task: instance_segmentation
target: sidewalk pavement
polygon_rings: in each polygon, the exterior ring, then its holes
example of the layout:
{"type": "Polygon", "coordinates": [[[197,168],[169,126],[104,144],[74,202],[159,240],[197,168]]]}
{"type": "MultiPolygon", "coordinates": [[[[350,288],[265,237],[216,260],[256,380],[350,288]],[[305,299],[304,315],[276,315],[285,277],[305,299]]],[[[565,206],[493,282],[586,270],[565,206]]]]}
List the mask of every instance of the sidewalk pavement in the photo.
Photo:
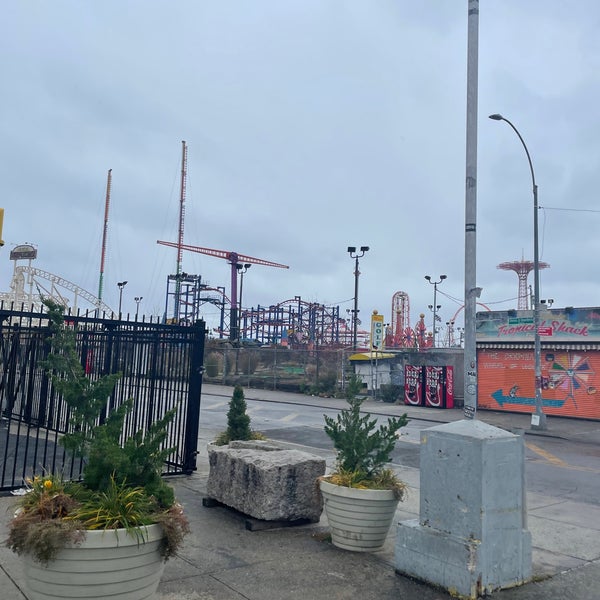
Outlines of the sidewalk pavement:
{"type": "MultiPolygon", "coordinates": [[[[192,531],[178,557],[168,561],[158,594],[158,600],[383,600],[391,599],[446,600],[452,598],[447,592],[396,574],[394,570],[395,526],[391,528],[383,550],[371,553],[357,553],[337,549],[329,542],[327,523],[324,514],[319,523],[287,528],[247,530],[243,516],[225,507],[206,508],[202,505],[208,474],[206,443],[213,440],[216,432],[202,428],[201,418],[198,469],[192,476],[175,478],[171,480],[190,520],[192,531]]],[[[492,596],[501,600],[595,600],[600,597],[600,504],[579,503],[539,493],[528,493],[528,524],[533,540],[533,582],[517,588],[495,592],[492,596]]],[[[543,435],[581,441],[600,446],[600,422],[548,417],[548,431],[530,432],[528,415],[480,411],[476,417],[487,423],[515,432],[523,431],[526,436],[543,435]]],[[[368,399],[364,409],[372,413],[392,416],[406,412],[411,418],[429,421],[433,425],[462,419],[462,409],[439,410],[383,403],[368,399]]],[[[2,545],[0,549],[0,599],[5,600],[30,600],[24,589],[20,559],[2,545]]],[[[246,399],[309,405],[325,408],[341,408],[345,401],[263,390],[245,389],[246,399]]],[[[408,499],[399,505],[396,521],[417,518],[419,509],[419,470],[402,466],[398,473],[410,486],[408,499]]],[[[13,502],[13,497],[0,497],[0,539],[4,540],[13,502]]],[[[232,388],[204,384],[202,393],[231,397],[232,388]]],[[[324,456],[329,467],[333,465],[334,452],[293,445],[289,446],[324,456]]]]}

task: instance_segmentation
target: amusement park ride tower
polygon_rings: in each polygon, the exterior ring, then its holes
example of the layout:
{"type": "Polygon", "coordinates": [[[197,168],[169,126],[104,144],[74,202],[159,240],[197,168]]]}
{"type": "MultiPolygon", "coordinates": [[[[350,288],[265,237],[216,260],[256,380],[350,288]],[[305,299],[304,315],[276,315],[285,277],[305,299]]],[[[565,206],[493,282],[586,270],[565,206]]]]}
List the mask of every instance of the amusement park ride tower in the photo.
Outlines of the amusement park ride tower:
{"type": "Polygon", "coordinates": [[[187,310],[188,305],[192,304],[192,316],[197,309],[199,291],[203,287],[200,283],[200,276],[184,273],[182,269],[183,250],[195,252],[227,260],[231,264],[230,317],[230,340],[239,340],[238,295],[238,268],[240,264],[256,264],[287,269],[289,266],[232,252],[184,244],[184,232],[187,168],[187,147],[186,142],[182,140],[182,162],[180,188],[180,201],[178,239],[177,243],[158,240],[158,244],[176,248],[177,254],[176,273],[169,276],[169,280],[175,282],[176,287],[175,294],[174,319],[178,322],[182,321],[182,310],[187,310]],[[188,298],[193,298],[189,302],[188,298]]]}
{"type": "MultiPolygon", "coordinates": [[[[528,300],[529,297],[527,289],[527,283],[528,275],[534,268],[534,262],[525,260],[523,257],[520,261],[505,262],[497,265],[498,269],[515,271],[518,277],[518,304],[517,308],[520,310],[528,310],[530,303],[528,300]]],[[[550,264],[543,262],[538,262],[539,269],[549,268],[550,264]]]]}

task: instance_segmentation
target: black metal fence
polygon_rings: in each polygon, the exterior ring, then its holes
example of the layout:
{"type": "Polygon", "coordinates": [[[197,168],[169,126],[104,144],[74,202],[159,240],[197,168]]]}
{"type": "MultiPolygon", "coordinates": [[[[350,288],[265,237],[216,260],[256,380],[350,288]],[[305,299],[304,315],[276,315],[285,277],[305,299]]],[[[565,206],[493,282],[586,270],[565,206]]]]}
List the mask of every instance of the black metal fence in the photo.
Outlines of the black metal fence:
{"type": "MultiPolygon", "coordinates": [[[[204,321],[188,327],[135,321],[124,321],[68,314],[66,324],[74,329],[82,365],[91,380],[109,373],[122,373],[107,406],[107,413],[130,398],[135,400],[134,408],[126,417],[125,430],[127,435],[147,427],[173,407],[177,409],[176,418],[171,422],[165,446],[177,448],[163,470],[168,475],[192,472],[196,467],[205,331],[204,321]]],[[[62,473],[65,478],[78,478],[81,472],[82,462],[66,452],[59,442],[61,436],[69,430],[69,414],[65,403],[53,388],[51,380],[39,363],[47,357],[49,331],[47,315],[43,313],[0,309],[0,492],[20,488],[27,478],[45,473],[62,473]]]]}

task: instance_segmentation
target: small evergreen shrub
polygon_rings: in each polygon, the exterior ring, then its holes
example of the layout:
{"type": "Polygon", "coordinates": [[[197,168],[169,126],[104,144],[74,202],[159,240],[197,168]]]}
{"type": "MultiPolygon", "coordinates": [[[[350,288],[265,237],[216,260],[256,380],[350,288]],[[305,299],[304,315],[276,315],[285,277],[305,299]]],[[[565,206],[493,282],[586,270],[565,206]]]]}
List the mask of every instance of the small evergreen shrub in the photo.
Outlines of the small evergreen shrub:
{"type": "Polygon", "coordinates": [[[221,369],[222,363],[222,357],[216,352],[210,352],[207,356],[204,362],[205,372],[207,376],[213,378],[217,377],[221,369]]]}
{"type": "Polygon", "coordinates": [[[332,441],[337,454],[336,472],[326,479],[338,485],[363,488],[386,489],[393,489],[400,500],[404,496],[406,487],[386,465],[391,459],[391,454],[395,447],[398,431],[409,423],[406,413],[400,417],[389,417],[387,423],[377,427],[377,420],[368,413],[361,414],[360,410],[365,398],[356,397],[357,390],[362,389],[362,382],[356,374],[349,379],[345,392],[349,407],[341,410],[335,418],[324,415],[325,423],[324,430],[332,441]]]}
{"type": "Polygon", "coordinates": [[[397,385],[393,384],[382,384],[379,389],[378,394],[379,398],[384,402],[389,403],[394,403],[401,398],[402,390],[402,386],[397,385]]]}
{"type": "Polygon", "coordinates": [[[363,381],[361,377],[356,373],[352,373],[347,379],[346,384],[344,391],[344,397],[348,400],[354,399],[359,396],[363,390],[363,381]]]}
{"type": "Polygon", "coordinates": [[[250,416],[246,413],[247,405],[245,400],[243,387],[240,385],[235,385],[232,397],[229,403],[229,409],[227,415],[227,429],[218,435],[215,441],[216,445],[225,445],[234,440],[265,439],[265,436],[257,432],[253,432],[250,426],[250,416]]]}
{"type": "Polygon", "coordinates": [[[409,422],[406,413],[400,417],[390,417],[387,424],[377,427],[377,420],[368,413],[361,415],[360,409],[364,399],[354,398],[349,400],[349,408],[342,410],[335,418],[324,415],[325,423],[324,431],[331,439],[337,452],[337,462],[340,469],[346,471],[356,472],[367,478],[379,473],[391,459],[391,455],[397,440],[397,432],[409,422]]]}

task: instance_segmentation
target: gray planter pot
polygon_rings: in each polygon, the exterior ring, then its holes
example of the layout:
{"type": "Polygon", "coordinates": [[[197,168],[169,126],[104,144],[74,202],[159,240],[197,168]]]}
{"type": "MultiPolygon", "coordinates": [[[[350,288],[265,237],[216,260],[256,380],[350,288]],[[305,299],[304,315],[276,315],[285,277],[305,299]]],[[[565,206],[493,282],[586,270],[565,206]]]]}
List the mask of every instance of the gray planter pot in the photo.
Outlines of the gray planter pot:
{"type": "Polygon", "coordinates": [[[365,552],[378,550],[383,546],[391,525],[399,501],[392,490],[365,490],[336,485],[320,479],[320,487],[324,502],[324,510],[331,528],[332,542],[335,546],[348,550],[365,552]]]}
{"type": "Polygon", "coordinates": [[[129,533],[124,529],[101,531],[87,531],[85,539],[82,544],[61,550],[57,558],[45,566],[25,555],[25,580],[30,592],[28,597],[32,600],[48,600],[82,598],[89,600],[130,600],[153,597],[160,581],[164,568],[164,560],[160,553],[160,546],[164,534],[160,525],[150,525],[142,529],[143,539],[129,533]]]}

